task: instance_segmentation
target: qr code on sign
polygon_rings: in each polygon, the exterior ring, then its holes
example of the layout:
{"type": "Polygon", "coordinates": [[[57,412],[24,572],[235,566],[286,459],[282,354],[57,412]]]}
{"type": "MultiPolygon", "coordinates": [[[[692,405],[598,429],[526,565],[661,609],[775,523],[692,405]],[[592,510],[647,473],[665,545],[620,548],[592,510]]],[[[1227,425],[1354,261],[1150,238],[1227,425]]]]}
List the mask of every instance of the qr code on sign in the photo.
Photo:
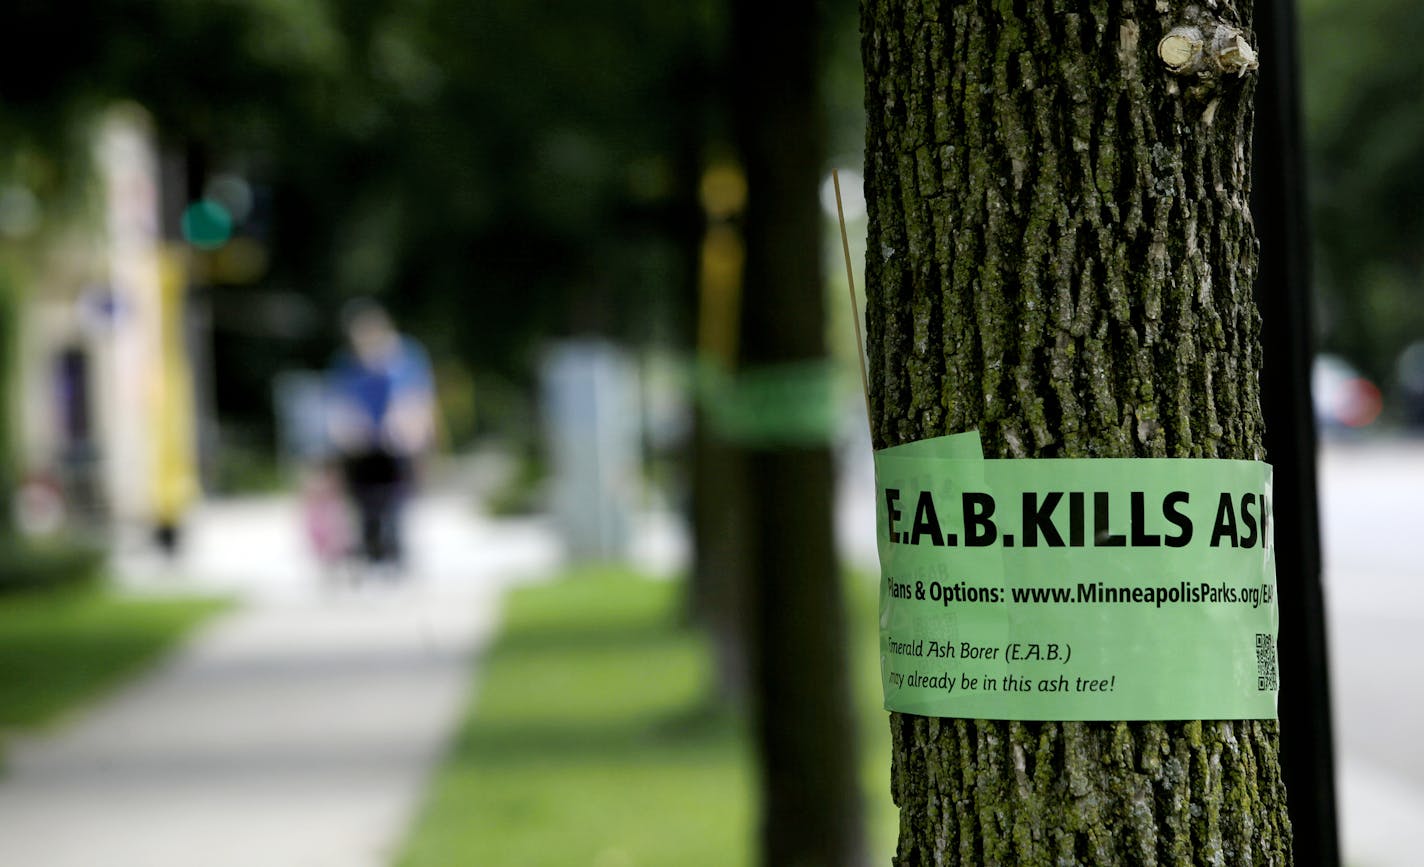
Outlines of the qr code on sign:
{"type": "Polygon", "coordinates": [[[1258,685],[1258,691],[1273,691],[1278,689],[1278,668],[1276,642],[1274,637],[1269,634],[1256,634],[1256,650],[1258,685]]]}

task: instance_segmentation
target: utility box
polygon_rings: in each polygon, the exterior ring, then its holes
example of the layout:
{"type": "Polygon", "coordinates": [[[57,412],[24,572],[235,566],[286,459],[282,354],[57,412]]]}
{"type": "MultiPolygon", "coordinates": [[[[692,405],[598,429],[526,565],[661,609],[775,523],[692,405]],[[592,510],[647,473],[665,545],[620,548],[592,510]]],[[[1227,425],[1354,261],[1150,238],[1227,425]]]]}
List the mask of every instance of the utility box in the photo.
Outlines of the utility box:
{"type": "Polygon", "coordinates": [[[542,362],[543,423],[551,473],[552,506],[569,561],[580,562],[621,560],[629,552],[632,512],[637,499],[641,475],[641,424],[637,368],[626,352],[610,343],[598,340],[571,340],[550,345],[542,362]]]}

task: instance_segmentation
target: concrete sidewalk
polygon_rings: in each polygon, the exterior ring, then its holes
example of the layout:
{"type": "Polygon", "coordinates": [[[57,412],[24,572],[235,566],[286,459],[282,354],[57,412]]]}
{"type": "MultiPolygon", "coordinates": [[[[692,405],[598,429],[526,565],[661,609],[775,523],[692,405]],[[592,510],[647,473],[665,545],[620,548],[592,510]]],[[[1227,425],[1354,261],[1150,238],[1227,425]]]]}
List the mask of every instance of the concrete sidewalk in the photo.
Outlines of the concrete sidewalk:
{"type": "Polygon", "coordinates": [[[189,867],[193,866],[360,867],[388,864],[466,700],[469,661],[493,623],[493,596],[454,603],[434,598],[353,598],[326,603],[250,605],[205,630],[176,658],[81,721],[48,737],[12,747],[0,791],[0,864],[34,867],[189,867]]]}
{"type": "MultiPolygon", "coordinates": [[[[7,743],[6,768],[0,772],[0,865],[43,867],[374,867],[391,863],[467,702],[475,657],[494,629],[500,592],[508,583],[551,573],[561,560],[553,529],[540,520],[494,521],[479,517],[464,498],[420,501],[410,517],[414,579],[405,585],[331,586],[304,548],[296,502],[279,498],[203,504],[192,516],[183,560],[167,568],[135,547],[117,563],[123,585],[135,593],[214,592],[238,597],[237,609],[204,629],[165,664],[77,720],[45,736],[7,743]]],[[[675,567],[683,544],[666,519],[653,527],[637,559],[647,568],[675,567]]]]}

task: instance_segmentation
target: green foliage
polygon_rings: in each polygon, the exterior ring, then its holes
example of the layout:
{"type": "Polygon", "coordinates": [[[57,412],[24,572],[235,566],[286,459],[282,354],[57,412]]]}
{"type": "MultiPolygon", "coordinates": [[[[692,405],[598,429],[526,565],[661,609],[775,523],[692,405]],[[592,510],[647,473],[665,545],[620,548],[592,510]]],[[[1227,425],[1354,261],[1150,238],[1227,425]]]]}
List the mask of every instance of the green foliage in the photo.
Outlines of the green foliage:
{"type": "MultiPolygon", "coordinates": [[[[707,706],[712,664],[701,637],[678,626],[682,588],[675,582],[651,581],[613,570],[570,574],[550,583],[517,590],[508,595],[504,627],[494,647],[481,661],[473,707],[441,770],[400,862],[405,867],[452,864],[518,864],[522,865],[613,864],[735,867],[752,862],[754,768],[744,724],[725,710],[707,706]]],[[[854,681],[868,804],[874,805],[871,841],[886,862],[895,842],[896,813],[889,796],[889,732],[880,702],[875,582],[857,575],[850,592],[854,681]]]]}
{"type": "Polygon", "coordinates": [[[530,515],[546,508],[546,490],[548,483],[548,469],[541,457],[533,448],[512,455],[514,463],[513,472],[491,491],[487,497],[484,505],[489,514],[495,516],[530,515]]]}
{"type": "Polygon", "coordinates": [[[50,591],[92,586],[98,581],[105,557],[103,550],[93,546],[61,542],[31,543],[14,536],[0,535],[0,598],[14,594],[41,591],[50,591]]]}
{"type": "Polygon", "coordinates": [[[274,494],[289,490],[292,482],[284,468],[265,450],[235,437],[235,442],[228,444],[219,452],[214,485],[216,490],[224,494],[250,495],[257,494],[274,494]]]}
{"type": "MultiPolygon", "coordinates": [[[[24,2],[6,24],[14,37],[53,48],[40,75],[23,52],[0,58],[0,157],[26,147],[48,155],[60,169],[83,162],[79,149],[60,147],[87,118],[116,99],[133,99],[150,110],[169,152],[187,155],[190,195],[196,197],[206,174],[227,166],[249,173],[270,193],[270,221],[257,229],[269,248],[271,268],[255,290],[303,294],[329,309],[353,294],[378,294],[439,354],[460,354],[472,367],[527,377],[538,334],[590,332],[646,341],[678,304],[689,267],[683,242],[714,83],[711,67],[718,4],[626,0],[552,5],[500,0],[471,4],[446,0],[259,0],[253,3],[113,0],[81,0],[78,6],[24,2]]],[[[323,352],[278,345],[265,354],[302,352],[320,358],[323,352]]]]}
{"type": "Polygon", "coordinates": [[[308,113],[283,113],[273,125],[274,220],[281,225],[272,280],[333,302],[353,294],[380,294],[437,354],[458,353],[474,368],[527,377],[537,334],[591,331],[646,340],[685,268],[667,218],[687,180],[678,180],[680,149],[700,141],[706,104],[706,4],[663,4],[634,0],[551,7],[506,0],[474,4],[435,0],[400,5],[330,0],[327,36],[340,43],[341,69],[308,113]]]}
{"type": "Polygon", "coordinates": [[[1409,341],[1424,337],[1424,305],[1418,304],[1418,288],[1424,277],[1424,251],[1418,240],[1424,233],[1424,211],[1417,206],[1424,196],[1424,61],[1417,48],[1424,36],[1424,6],[1402,0],[1307,0],[1302,3],[1301,63],[1318,270],[1324,303],[1321,317],[1325,346],[1348,355],[1373,377],[1388,383],[1396,356],[1409,341]]]}
{"type": "Polygon", "coordinates": [[[68,592],[0,596],[0,731],[39,726],[88,701],[141,670],[198,623],[222,609],[224,603],[195,599],[125,599],[101,592],[68,592]]]}
{"type": "MultiPolygon", "coordinates": [[[[52,47],[41,76],[23,52],[0,56],[0,176],[10,155],[24,151],[33,157],[23,179],[47,207],[85,159],[84,122],[115,99],[133,99],[151,111],[168,154],[186,155],[193,197],[205,174],[230,169],[257,181],[262,198],[260,225],[238,226],[265,245],[269,267],[256,285],[212,288],[219,407],[250,422],[266,417],[268,380],[277,369],[323,365],[337,335],[332,311],[352,294],[379,295],[438,357],[458,357],[469,370],[525,385],[537,363],[541,337],[594,332],[632,342],[678,343],[687,332],[701,214],[694,195],[705,152],[725,141],[723,3],[614,0],[577,4],[442,0],[263,0],[196,4],[182,0],[81,0],[78,6],[24,2],[6,24],[19,41],[52,47]],[[309,324],[291,323],[297,337],[266,334],[264,297],[305,297],[309,324]]],[[[837,154],[851,162],[859,152],[863,117],[854,5],[834,0],[827,9],[835,24],[825,50],[837,154]]]]}

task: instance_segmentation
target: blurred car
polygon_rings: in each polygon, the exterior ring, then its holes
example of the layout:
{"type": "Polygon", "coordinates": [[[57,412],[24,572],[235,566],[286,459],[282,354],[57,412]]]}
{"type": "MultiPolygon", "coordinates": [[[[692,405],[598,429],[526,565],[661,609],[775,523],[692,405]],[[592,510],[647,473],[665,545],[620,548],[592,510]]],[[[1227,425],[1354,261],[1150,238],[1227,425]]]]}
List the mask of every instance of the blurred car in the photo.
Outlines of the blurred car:
{"type": "Polygon", "coordinates": [[[1379,417],[1383,407],[1381,390],[1340,356],[1323,354],[1316,357],[1312,366],[1311,383],[1312,399],[1317,427],[1322,434],[1335,434],[1362,429],[1374,423],[1379,417]]]}

